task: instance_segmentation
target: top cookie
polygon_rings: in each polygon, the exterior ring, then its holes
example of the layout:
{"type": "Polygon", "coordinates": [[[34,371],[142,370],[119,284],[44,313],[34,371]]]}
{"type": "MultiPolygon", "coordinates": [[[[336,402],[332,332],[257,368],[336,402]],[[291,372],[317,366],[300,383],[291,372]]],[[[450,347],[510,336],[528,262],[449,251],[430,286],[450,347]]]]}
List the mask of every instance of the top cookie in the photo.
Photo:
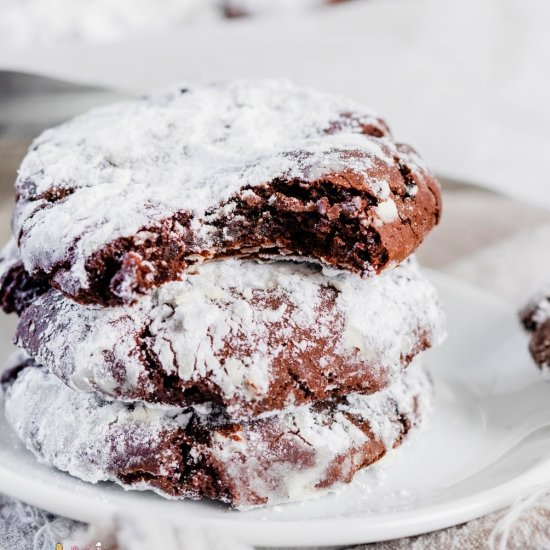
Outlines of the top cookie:
{"type": "Polygon", "coordinates": [[[82,302],[112,305],[134,301],[136,297],[163,283],[180,278],[189,266],[213,257],[281,255],[304,256],[332,266],[364,274],[377,273],[409,256],[439,219],[441,204],[437,181],[410,147],[393,142],[386,124],[368,110],[349,101],[294,86],[282,81],[219,83],[189,90],[181,88],[91,111],[39,136],[23,162],[16,184],[18,198],[13,226],[25,268],[33,277],[45,279],[67,295],[82,302]]]}

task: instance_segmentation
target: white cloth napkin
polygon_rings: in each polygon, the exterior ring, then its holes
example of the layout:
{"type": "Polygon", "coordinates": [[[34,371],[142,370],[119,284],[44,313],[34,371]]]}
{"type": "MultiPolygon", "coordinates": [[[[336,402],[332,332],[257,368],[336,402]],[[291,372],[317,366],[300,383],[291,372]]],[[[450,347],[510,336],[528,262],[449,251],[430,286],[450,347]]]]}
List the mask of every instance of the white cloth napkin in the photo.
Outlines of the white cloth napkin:
{"type": "Polygon", "coordinates": [[[371,106],[388,118],[398,139],[414,144],[440,174],[489,186],[524,200],[550,207],[550,100],[550,34],[548,30],[550,2],[528,0],[364,0],[293,16],[253,18],[233,21],[207,20],[164,32],[135,34],[128,40],[102,46],[82,44],[18,49],[4,45],[0,50],[0,68],[18,69],[140,92],[182,80],[191,82],[236,77],[283,77],[355,98],[371,106]]]}

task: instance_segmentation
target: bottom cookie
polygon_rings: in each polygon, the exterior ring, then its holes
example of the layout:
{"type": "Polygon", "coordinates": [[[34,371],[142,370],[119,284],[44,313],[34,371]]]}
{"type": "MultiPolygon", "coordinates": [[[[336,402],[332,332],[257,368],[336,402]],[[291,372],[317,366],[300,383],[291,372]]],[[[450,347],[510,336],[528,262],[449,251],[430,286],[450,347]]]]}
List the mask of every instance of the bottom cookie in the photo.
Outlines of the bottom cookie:
{"type": "Polygon", "coordinates": [[[337,488],[351,481],[357,471],[372,464],[401,443],[410,430],[421,422],[429,408],[432,390],[428,376],[419,365],[412,365],[399,382],[386,390],[370,396],[354,394],[339,400],[298,407],[242,423],[231,422],[216,410],[174,409],[169,411],[150,408],[144,405],[107,401],[71,390],[43,368],[27,361],[4,378],[6,418],[21,440],[42,461],[88,482],[113,481],[127,489],[150,490],[169,498],[216,499],[241,509],[307,499],[337,488]]]}

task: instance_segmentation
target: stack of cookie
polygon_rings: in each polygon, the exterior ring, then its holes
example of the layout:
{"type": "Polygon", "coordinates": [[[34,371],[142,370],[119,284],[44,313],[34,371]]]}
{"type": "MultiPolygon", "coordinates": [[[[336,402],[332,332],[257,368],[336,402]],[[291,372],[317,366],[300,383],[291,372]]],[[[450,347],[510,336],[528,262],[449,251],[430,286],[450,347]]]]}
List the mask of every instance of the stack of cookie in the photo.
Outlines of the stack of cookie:
{"type": "Polygon", "coordinates": [[[0,278],[0,297],[3,309],[20,314],[16,342],[23,349],[3,376],[7,420],[24,443],[39,459],[86,481],[112,480],[129,489],[151,489],[166,497],[214,498],[240,508],[302,499],[337,488],[398,445],[424,417],[432,393],[428,377],[414,358],[442,339],[442,315],[434,289],[421,274],[412,254],[439,219],[441,206],[438,182],[411,148],[394,142],[384,121],[350,101],[298,88],[284,81],[222,83],[190,89],[182,88],[93,111],[42,134],[33,144],[19,171],[13,239],[4,250],[0,278]]]}

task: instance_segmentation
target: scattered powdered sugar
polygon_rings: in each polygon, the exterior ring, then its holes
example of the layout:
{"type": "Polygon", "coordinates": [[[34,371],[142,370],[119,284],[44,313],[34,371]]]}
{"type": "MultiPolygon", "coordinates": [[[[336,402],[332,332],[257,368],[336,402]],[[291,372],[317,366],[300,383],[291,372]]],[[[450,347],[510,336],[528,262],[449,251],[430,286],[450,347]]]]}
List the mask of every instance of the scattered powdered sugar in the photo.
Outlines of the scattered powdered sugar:
{"type": "MultiPolygon", "coordinates": [[[[335,360],[341,358],[365,372],[382,370],[390,382],[400,376],[408,361],[422,349],[421,343],[437,346],[444,337],[443,316],[434,288],[421,274],[414,258],[369,280],[346,272],[323,271],[315,264],[285,261],[262,263],[250,260],[227,259],[203,264],[183,281],[166,284],[139,300],[135,305],[110,308],[78,305],[53,289],[37,301],[21,318],[19,343],[28,349],[38,362],[45,365],[74,389],[101,393],[128,399],[138,391],[145,391],[149,399],[156,400],[158,387],[148,383],[151,359],[140,351],[144,342],[167,375],[174,375],[188,385],[205,381],[216,388],[231,414],[237,416],[246,411],[248,406],[269,395],[279,382],[277,359],[300,361],[301,353],[324,347],[319,366],[328,379],[335,360]],[[337,294],[327,305],[327,288],[337,294]]],[[[289,394],[287,405],[292,405],[293,394],[289,394]]],[[[335,379],[333,386],[338,389],[340,381],[335,379]]]]}
{"type": "MultiPolygon", "coordinates": [[[[63,285],[87,288],[86,258],[117,237],[131,236],[181,211],[192,213],[193,230],[208,244],[211,229],[203,218],[244,187],[261,185],[279,178],[297,178],[312,181],[337,169],[365,174],[365,185],[382,201],[389,197],[389,184],[379,177],[386,167],[395,165],[396,148],[384,124],[369,110],[348,100],[297,87],[286,81],[235,81],[188,89],[180,87],[147,97],[93,110],[43,134],[35,140],[21,166],[17,184],[19,198],[13,232],[21,237],[19,244],[26,269],[32,274],[39,269],[48,272],[70,257],[72,266],[69,273],[62,273],[63,285]],[[383,137],[361,135],[362,125],[373,125],[383,137]],[[374,169],[378,177],[366,175],[368,169],[374,169]]],[[[381,213],[385,218],[393,217],[388,204],[381,213]]],[[[420,162],[411,152],[412,161],[420,162]]]]}
{"type": "MultiPolygon", "coordinates": [[[[235,484],[244,496],[249,489],[272,504],[311,497],[331,488],[330,483],[324,490],[316,486],[329,477],[331,467],[336,461],[343,470],[353,473],[361,463],[360,449],[372,438],[365,431],[358,429],[357,422],[367,422],[375,441],[383,441],[388,452],[401,434],[402,426],[399,418],[407,418],[414,427],[422,421],[431,399],[431,387],[428,377],[420,366],[414,365],[389,389],[371,396],[350,395],[339,404],[333,404],[321,409],[314,405],[303,406],[291,411],[284,411],[268,420],[253,421],[242,424],[236,436],[226,432],[215,416],[202,417],[190,409],[184,410],[161,411],[141,405],[125,405],[119,402],[105,402],[92,395],[83,395],[69,389],[43,368],[32,367],[24,369],[6,391],[6,416],[9,423],[27,447],[43,462],[90,482],[109,480],[125,485],[119,479],[122,456],[126,464],[151,462],[148,454],[156,456],[156,471],[162,476],[196,457],[206,457],[223,470],[224,483],[235,484]],[[193,441],[190,456],[178,456],[182,451],[178,444],[175,449],[163,444],[169,435],[185,433],[191,415],[210,431],[208,443],[193,441]],[[291,444],[293,451],[289,456],[284,444],[291,444]],[[282,441],[284,446],[280,449],[273,441],[282,441]]],[[[156,490],[146,480],[128,488],[156,490]]],[[[238,504],[245,508],[248,503],[245,496],[238,504]]],[[[183,496],[187,496],[186,487],[181,487],[183,496]]],[[[189,491],[189,496],[196,496],[196,492],[189,491]]]]}

